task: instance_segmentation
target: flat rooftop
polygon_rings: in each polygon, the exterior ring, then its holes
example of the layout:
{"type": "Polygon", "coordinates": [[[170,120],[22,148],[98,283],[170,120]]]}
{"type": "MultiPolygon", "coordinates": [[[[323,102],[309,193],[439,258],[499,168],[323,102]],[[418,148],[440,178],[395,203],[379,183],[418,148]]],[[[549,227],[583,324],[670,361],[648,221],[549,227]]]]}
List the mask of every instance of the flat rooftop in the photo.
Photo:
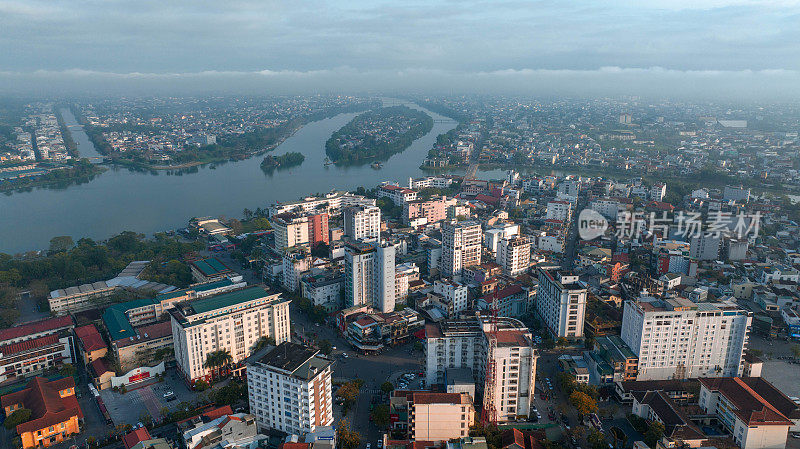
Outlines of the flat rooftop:
{"type": "Polygon", "coordinates": [[[269,350],[264,354],[255,356],[253,361],[291,374],[296,377],[307,380],[312,379],[319,372],[323,370],[331,364],[330,360],[326,358],[318,356],[318,350],[299,344],[287,341],[269,350]]]}

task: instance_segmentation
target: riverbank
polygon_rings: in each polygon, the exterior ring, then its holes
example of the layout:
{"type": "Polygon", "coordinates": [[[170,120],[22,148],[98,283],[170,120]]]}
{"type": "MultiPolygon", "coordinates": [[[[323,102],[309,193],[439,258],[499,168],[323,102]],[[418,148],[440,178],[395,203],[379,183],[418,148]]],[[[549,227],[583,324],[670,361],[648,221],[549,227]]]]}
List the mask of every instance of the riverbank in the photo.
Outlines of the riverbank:
{"type": "Polygon", "coordinates": [[[194,167],[184,170],[135,170],[113,165],[103,165],[107,170],[89,182],[59,190],[41,188],[9,195],[0,195],[0,228],[14,231],[0,234],[0,252],[13,254],[48,247],[50,237],[57,235],[71,235],[76,241],[82,237],[103,240],[124,230],[151,235],[157,232],[185,227],[189,218],[201,216],[240,217],[244,208],[265,207],[277,201],[291,201],[316,192],[328,192],[332,190],[353,190],[360,186],[377,185],[384,181],[407,182],[408,178],[425,176],[419,165],[440,134],[445,133],[456,125],[446,117],[430,112],[435,121],[432,131],[412,143],[408,148],[384,161],[382,170],[375,170],[367,163],[361,166],[325,164],[325,142],[332,134],[354,118],[356,113],[342,114],[307,124],[282,143],[273,154],[297,152],[306,156],[301,166],[267,172],[261,169],[261,158],[253,157],[246,160],[194,167]]]}
{"type": "Polygon", "coordinates": [[[50,168],[43,174],[10,179],[6,179],[0,180],[0,192],[7,194],[11,194],[15,192],[20,192],[29,191],[35,188],[46,188],[63,189],[71,185],[88,182],[104,172],[106,168],[95,165],[83,160],[75,162],[71,165],[50,168]]]}

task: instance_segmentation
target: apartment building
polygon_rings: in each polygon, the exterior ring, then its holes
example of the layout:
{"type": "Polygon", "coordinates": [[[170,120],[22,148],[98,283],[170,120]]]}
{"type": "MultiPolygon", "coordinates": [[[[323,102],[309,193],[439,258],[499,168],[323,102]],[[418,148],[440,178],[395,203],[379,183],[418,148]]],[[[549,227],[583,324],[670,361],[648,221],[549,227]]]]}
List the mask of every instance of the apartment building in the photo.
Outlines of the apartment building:
{"type": "Polygon", "coordinates": [[[417,192],[413,190],[389,184],[385,184],[380,186],[377,193],[378,198],[382,198],[385,197],[389,199],[397,206],[403,207],[406,202],[416,200],[417,198],[417,192]]]}
{"type": "Polygon", "coordinates": [[[309,243],[309,221],[307,216],[300,215],[292,213],[284,213],[272,217],[271,222],[274,234],[274,247],[279,250],[309,243]]]}
{"type": "Polygon", "coordinates": [[[237,446],[239,442],[249,443],[258,434],[254,414],[236,413],[221,416],[206,422],[201,421],[192,428],[183,432],[182,436],[187,449],[207,449],[237,446]]]}
{"type": "Polygon", "coordinates": [[[284,288],[291,292],[297,291],[300,287],[301,276],[312,269],[312,257],[307,247],[296,247],[294,248],[288,248],[283,251],[281,278],[281,283],[284,288]]]}
{"type": "Polygon", "coordinates": [[[308,215],[308,228],[309,242],[311,246],[315,246],[319,244],[329,244],[329,215],[324,212],[319,213],[313,213],[308,215]]]}
{"type": "Polygon", "coordinates": [[[520,227],[518,224],[510,223],[503,223],[505,224],[488,229],[484,232],[484,245],[490,250],[493,255],[496,255],[499,249],[500,243],[502,240],[520,235],[520,227]]]}
{"type": "Polygon", "coordinates": [[[332,393],[331,385],[332,361],[321,355],[320,351],[287,341],[275,347],[254,355],[247,362],[247,375],[250,411],[255,416],[258,430],[275,429],[291,435],[303,435],[333,424],[332,393]]]}
{"type": "Polygon", "coordinates": [[[521,236],[514,236],[500,241],[497,252],[496,263],[501,266],[504,274],[514,277],[526,272],[530,265],[531,244],[527,237],[521,236]]]}
{"type": "Polygon", "coordinates": [[[466,285],[446,279],[434,281],[434,294],[441,296],[441,302],[447,305],[445,312],[448,317],[453,317],[469,308],[468,297],[468,289],[466,285]]]}
{"type": "Polygon", "coordinates": [[[450,203],[455,204],[455,201],[448,202],[447,197],[439,197],[426,200],[417,200],[409,201],[404,203],[402,220],[404,225],[415,227],[438,222],[445,219],[447,214],[447,208],[450,203]]]}
{"type": "Polygon", "coordinates": [[[730,434],[736,444],[743,449],[781,449],[786,447],[788,430],[797,430],[797,424],[800,419],[800,409],[797,404],[767,381],[759,377],[742,378],[738,377],[725,377],[721,378],[699,378],[701,386],[698,405],[705,413],[714,415],[730,434]]]}
{"type": "Polygon", "coordinates": [[[355,206],[346,208],[343,212],[344,224],[344,234],[354,240],[373,241],[380,239],[381,221],[381,210],[376,206],[355,206]]]}
{"type": "Polygon", "coordinates": [[[540,268],[537,270],[539,283],[537,291],[536,306],[537,313],[554,337],[575,338],[583,337],[586,304],[587,300],[587,289],[580,285],[578,276],[568,272],[555,269],[540,268]]]}
{"type": "Polygon", "coordinates": [[[660,380],[705,377],[733,377],[741,375],[743,368],[743,359],[752,319],[751,313],[740,308],[731,302],[693,302],[684,298],[657,299],[652,297],[643,297],[633,301],[625,301],[621,335],[623,341],[639,357],[637,380],[660,380]]]}
{"type": "Polygon", "coordinates": [[[489,398],[494,407],[495,419],[500,422],[512,420],[519,416],[529,414],[534,395],[536,363],[538,356],[532,342],[531,334],[527,327],[518,320],[504,317],[496,318],[496,329],[492,329],[491,321],[477,317],[463,320],[448,320],[436,325],[426,325],[426,380],[428,385],[441,384],[445,381],[445,371],[450,368],[469,368],[475,377],[476,384],[481,386],[485,398],[489,398]],[[486,384],[488,366],[494,371],[490,382],[486,384]]]}
{"type": "Polygon", "coordinates": [[[442,252],[440,260],[440,269],[443,276],[451,277],[461,275],[462,269],[481,264],[481,243],[482,233],[480,223],[473,221],[463,221],[459,222],[445,223],[442,228],[442,252]]]}
{"type": "Polygon", "coordinates": [[[392,312],[395,306],[396,292],[395,282],[396,278],[395,255],[395,245],[386,243],[370,243],[354,242],[347,245],[345,252],[345,307],[351,307],[364,304],[369,305],[382,312],[392,312]]]}
{"type": "Polygon", "coordinates": [[[408,440],[419,441],[447,441],[451,439],[464,437],[468,435],[470,426],[474,424],[476,415],[472,398],[466,393],[439,393],[424,391],[408,391],[400,390],[393,392],[390,402],[390,413],[406,417],[406,421],[398,421],[392,425],[398,429],[406,429],[408,440]]]}
{"type": "Polygon", "coordinates": [[[199,379],[210,379],[211,370],[203,366],[209,353],[225,349],[231,354],[234,364],[242,362],[249,354],[250,349],[260,337],[272,337],[278,344],[290,339],[289,300],[282,299],[279,294],[273,294],[261,287],[255,286],[231,292],[178,304],[169,310],[174,344],[174,354],[180,371],[188,382],[192,383],[199,379]]]}
{"type": "Polygon", "coordinates": [[[395,270],[396,274],[395,279],[395,296],[397,301],[402,303],[408,296],[409,292],[409,283],[411,282],[418,281],[420,277],[420,271],[418,266],[412,262],[408,262],[402,264],[396,265],[395,270]]]}
{"type": "Polygon", "coordinates": [[[566,223],[570,221],[572,214],[572,204],[568,201],[562,201],[550,201],[547,205],[546,219],[551,220],[558,220],[566,223]]]}

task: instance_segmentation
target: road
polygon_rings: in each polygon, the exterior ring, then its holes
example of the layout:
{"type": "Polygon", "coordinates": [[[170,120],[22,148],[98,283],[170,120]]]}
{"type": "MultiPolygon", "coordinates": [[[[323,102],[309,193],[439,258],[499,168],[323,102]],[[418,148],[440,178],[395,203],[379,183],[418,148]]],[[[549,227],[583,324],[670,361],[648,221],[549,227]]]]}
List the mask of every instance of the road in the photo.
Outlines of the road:
{"type": "Polygon", "coordinates": [[[569,226],[568,235],[566,245],[563,265],[565,269],[570,270],[574,267],[574,261],[578,237],[578,224],[577,224],[580,211],[586,207],[587,198],[585,194],[579,194],[577,203],[573,211],[571,220],[569,226]]]}

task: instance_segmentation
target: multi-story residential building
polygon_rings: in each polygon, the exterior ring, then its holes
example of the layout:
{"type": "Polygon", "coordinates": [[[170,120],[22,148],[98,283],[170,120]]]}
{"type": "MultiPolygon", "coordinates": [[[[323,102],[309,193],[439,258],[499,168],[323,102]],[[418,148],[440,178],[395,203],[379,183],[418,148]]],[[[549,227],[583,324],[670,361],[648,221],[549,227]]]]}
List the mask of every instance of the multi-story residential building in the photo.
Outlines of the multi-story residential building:
{"type": "Polygon", "coordinates": [[[587,298],[587,289],[580,285],[578,276],[569,272],[550,269],[538,268],[538,275],[539,284],[537,290],[536,308],[540,317],[554,337],[577,338],[583,337],[583,333],[587,298]]]}
{"type": "Polygon", "coordinates": [[[599,379],[601,384],[612,384],[616,382],[627,381],[635,381],[637,377],[638,363],[638,356],[616,335],[609,336],[600,336],[596,338],[594,350],[585,353],[584,357],[589,367],[595,374],[595,378],[599,379]]]}
{"type": "Polygon", "coordinates": [[[284,213],[272,216],[271,222],[274,232],[274,244],[276,249],[279,250],[309,243],[309,217],[292,213],[284,213]]]}
{"type": "Polygon", "coordinates": [[[401,302],[405,300],[409,293],[409,283],[415,281],[419,280],[420,274],[419,268],[414,262],[408,262],[402,264],[396,265],[395,270],[396,273],[395,282],[396,301],[401,302]]]}
{"type": "Polygon", "coordinates": [[[470,427],[475,421],[475,411],[472,399],[467,393],[440,393],[424,391],[409,391],[399,390],[392,393],[390,400],[390,413],[408,418],[404,422],[399,421],[393,424],[393,428],[406,430],[408,439],[414,441],[448,441],[454,438],[460,438],[468,435],[470,427]]]}
{"type": "Polygon", "coordinates": [[[751,189],[742,186],[725,186],[723,193],[723,201],[749,202],[751,189]]]}
{"type": "Polygon", "coordinates": [[[565,180],[558,185],[557,192],[557,197],[560,199],[564,199],[573,203],[577,202],[577,200],[580,190],[580,182],[573,180],[565,180]]]}
{"type": "Polygon", "coordinates": [[[192,383],[199,379],[209,379],[212,373],[204,364],[209,353],[222,350],[229,351],[234,364],[242,362],[249,354],[250,349],[260,337],[270,337],[278,343],[290,340],[289,300],[282,299],[279,294],[272,294],[262,287],[255,286],[239,290],[201,299],[179,303],[169,310],[174,344],[174,354],[180,371],[188,382],[192,383]]]}
{"type": "Polygon", "coordinates": [[[459,276],[464,268],[479,265],[481,261],[481,236],[482,238],[481,226],[478,222],[472,221],[463,221],[444,224],[442,228],[442,253],[440,259],[440,270],[442,275],[450,277],[455,276],[459,276]]]}
{"type": "Polygon", "coordinates": [[[344,276],[339,272],[323,272],[325,273],[304,276],[301,281],[301,288],[303,297],[307,298],[316,306],[321,306],[330,312],[341,309],[342,305],[342,293],[344,289],[344,276]]]}
{"type": "Polygon", "coordinates": [[[396,272],[395,263],[395,245],[385,243],[367,243],[355,242],[347,245],[345,253],[345,308],[364,304],[369,305],[382,312],[394,311],[396,294],[395,287],[396,272]]]}
{"type": "Polygon", "coordinates": [[[618,214],[624,208],[617,199],[596,199],[590,203],[589,208],[597,212],[610,221],[616,221],[618,214]]]}
{"type": "Polygon", "coordinates": [[[505,287],[489,292],[482,297],[478,299],[476,306],[480,310],[494,310],[498,316],[505,317],[521,317],[533,310],[533,306],[535,294],[535,289],[525,288],[518,284],[512,284],[505,287]]]}
{"type": "Polygon", "coordinates": [[[625,301],[621,335],[622,339],[639,358],[637,380],[658,380],[703,377],[732,377],[741,375],[743,368],[743,359],[752,318],[750,312],[741,309],[731,302],[710,303],[706,302],[696,303],[684,298],[658,299],[644,296],[635,301],[625,301]]]}
{"type": "Polygon", "coordinates": [[[721,241],[720,236],[711,235],[703,233],[699,235],[691,238],[689,256],[692,258],[700,260],[716,260],[720,257],[721,241]]]}
{"type": "Polygon", "coordinates": [[[75,382],[72,376],[50,381],[40,376],[31,380],[24,389],[4,395],[0,399],[6,418],[17,410],[26,409],[32,412],[28,420],[16,426],[16,431],[21,440],[21,445],[23,449],[42,447],[47,447],[64,441],[71,436],[80,432],[80,425],[83,420],[83,414],[75,395],[75,382]]]}
{"type": "Polygon", "coordinates": [[[413,190],[389,184],[380,185],[377,195],[379,199],[385,197],[390,199],[396,206],[403,207],[406,202],[416,200],[417,198],[417,192],[413,190]]]}
{"type": "Polygon", "coordinates": [[[404,203],[402,220],[405,225],[415,227],[423,225],[435,223],[445,219],[447,214],[447,208],[450,203],[455,204],[455,201],[448,202],[447,197],[439,197],[426,200],[418,200],[408,201],[404,203]]]}
{"type": "Polygon", "coordinates": [[[649,199],[653,201],[662,202],[666,194],[666,183],[655,183],[650,187],[649,194],[649,199]]]}
{"type": "Polygon", "coordinates": [[[309,242],[311,246],[315,246],[319,244],[328,244],[330,235],[329,230],[329,215],[324,212],[319,213],[314,213],[308,214],[308,228],[309,242]]]}
{"type": "Polygon", "coordinates": [[[275,429],[291,435],[304,435],[321,427],[333,425],[332,391],[331,387],[332,365],[331,360],[321,355],[320,351],[287,341],[276,347],[253,356],[247,361],[247,375],[250,411],[255,415],[258,430],[275,429]]]}
{"type": "Polygon", "coordinates": [[[437,301],[441,306],[443,313],[447,316],[452,318],[469,308],[468,297],[467,299],[468,290],[467,286],[457,282],[447,279],[443,279],[434,281],[434,289],[433,294],[438,296],[437,301]]]}
{"type": "Polygon", "coordinates": [[[312,268],[312,257],[309,250],[305,247],[297,247],[293,248],[286,248],[283,252],[281,278],[281,283],[283,287],[289,291],[294,292],[300,288],[301,277],[312,268]]]}
{"type": "Polygon", "coordinates": [[[496,260],[497,264],[501,266],[504,274],[511,276],[517,276],[527,271],[530,265],[530,251],[531,243],[526,237],[520,236],[512,237],[501,240],[498,248],[496,260]]]}
{"type": "Polygon", "coordinates": [[[449,320],[436,325],[430,324],[426,326],[426,380],[429,385],[443,383],[445,378],[445,370],[449,368],[471,368],[477,384],[482,385],[484,398],[489,398],[494,410],[495,419],[500,422],[516,419],[516,416],[529,415],[534,396],[536,364],[538,356],[532,342],[531,334],[528,328],[517,319],[499,317],[494,319],[495,326],[487,319],[474,318],[463,320],[449,320]],[[492,375],[487,377],[487,368],[492,375]]]}
{"type": "Polygon", "coordinates": [[[791,399],[761,377],[742,378],[738,377],[725,377],[721,378],[699,378],[701,386],[698,405],[707,414],[714,415],[730,434],[736,444],[743,449],[781,449],[786,447],[788,433],[790,429],[796,430],[800,417],[800,407],[791,399]]]}
{"type": "Polygon", "coordinates": [[[568,201],[550,201],[547,205],[546,219],[551,220],[558,220],[566,223],[570,221],[572,214],[572,203],[568,201]]]}
{"type": "Polygon", "coordinates": [[[83,363],[86,365],[99,358],[105,357],[108,351],[108,348],[101,335],[94,324],[88,324],[83,326],[75,328],[74,332],[77,339],[77,349],[76,353],[79,353],[83,363]]]}
{"type": "Polygon", "coordinates": [[[354,240],[373,241],[380,239],[381,221],[381,215],[380,208],[373,206],[354,206],[346,208],[343,212],[344,222],[344,234],[354,240]]]}
{"type": "Polygon", "coordinates": [[[484,245],[490,250],[493,255],[497,254],[500,244],[502,240],[516,236],[520,234],[520,228],[518,224],[510,223],[505,223],[500,226],[489,229],[484,232],[484,245]]]}
{"type": "Polygon", "coordinates": [[[453,179],[448,177],[443,177],[427,176],[429,177],[415,178],[409,178],[409,183],[408,188],[412,189],[433,188],[447,188],[453,183],[453,179]]]}

